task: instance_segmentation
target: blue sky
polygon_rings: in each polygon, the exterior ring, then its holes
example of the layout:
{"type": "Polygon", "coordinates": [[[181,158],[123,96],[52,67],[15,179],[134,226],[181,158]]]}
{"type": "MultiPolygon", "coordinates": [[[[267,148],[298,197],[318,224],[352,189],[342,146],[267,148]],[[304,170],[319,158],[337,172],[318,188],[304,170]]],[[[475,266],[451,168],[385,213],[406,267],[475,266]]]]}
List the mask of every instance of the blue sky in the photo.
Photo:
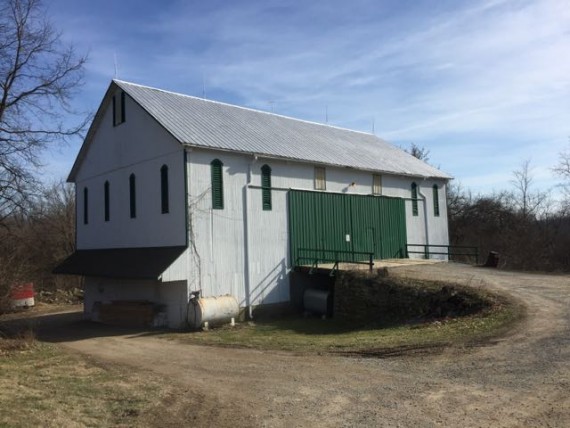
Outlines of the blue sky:
{"type": "MultiPolygon", "coordinates": [[[[76,102],[78,108],[95,111],[113,75],[115,55],[120,79],[201,97],[204,83],[207,98],[323,123],[328,109],[328,122],[337,126],[371,132],[373,124],[376,135],[405,148],[412,142],[430,150],[430,161],[476,193],[509,188],[512,171],[530,158],[536,185],[545,190],[559,182],[550,169],[570,140],[570,4],[567,0],[409,1],[349,0],[307,1],[131,1],[99,1],[53,0],[47,4],[54,23],[63,33],[64,40],[74,43],[78,52],[89,52],[85,85],[76,102]]],[[[46,156],[46,177],[63,177],[68,173],[80,145],[80,141],[46,156]]]]}

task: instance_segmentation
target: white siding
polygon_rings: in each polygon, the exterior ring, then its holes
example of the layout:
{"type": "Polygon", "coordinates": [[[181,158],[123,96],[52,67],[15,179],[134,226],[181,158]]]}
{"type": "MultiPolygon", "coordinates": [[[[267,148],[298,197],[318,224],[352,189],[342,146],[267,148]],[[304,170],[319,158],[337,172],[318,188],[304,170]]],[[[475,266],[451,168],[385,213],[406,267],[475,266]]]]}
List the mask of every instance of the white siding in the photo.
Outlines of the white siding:
{"type": "MultiPolygon", "coordinates": [[[[291,188],[312,190],[314,186],[314,165],[260,158],[252,162],[254,157],[222,152],[194,149],[188,155],[190,206],[189,218],[196,245],[196,251],[188,250],[189,265],[194,266],[189,273],[191,284],[189,290],[201,289],[204,296],[233,294],[242,306],[282,302],[289,301],[289,274],[291,266],[289,258],[287,189],[291,188]],[[262,189],[248,188],[247,216],[244,210],[248,169],[252,164],[252,186],[261,186],[261,167],[266,163],[272,168],[272,211],[262,210],[262,189]],[[215,158],[223,161],[224,199],[224,210],[212,210],[210,164],[215,158]],[[247,251],[245,221],[247,217],[249,229],[249,262],[247,267],[247,251]],[[247,287],[248,267],[250,284],[249,299],[247,287]]],[[[421,244],[426,243],[423,200],[418,193],[418,216],[411,216],[411,183],[415,181],[427,199],[427,212],[430,244],[447,244],[447,216],[445,206],[445,182],[440,180],[440,217],[433,217],[432,181],[403,177],[383,175],[383,195],[406,198],[408,241],[421,244]]],[[[372,173],[344,168],[327,167],[327,191],[357,194],[372,194],[372,173]]]]}
{"type": "Polygon", "coordinates": [[[76,177],[77,201],[77,249],[144,247],[185,245],[186,241],[184,202],[184,152],[180,144],[176,141],[145,112],[127,96],[126,101],[126,122],[114,127],[112,123],[112,103],[107,106],[91,145],[76,177]],[[165,164],[169,167],[169,214],[161,214],[160,183],[160,167],[165,164]],[[130,218],[129,191],[129,177],[132,172],[136,177],[136,190],[137,214],[135,219],[130,218]],[[110,221],[104,222],[104,181],[110,182],[110,221]],[[83,190],[86,186],[89,191],[89,221],[86,226],[83,222],[83,190]]]}
{"type": "MultiPolygon", "coordinates": [[[[446,194],[447,188],[445,181],[431,181],[427,180],[423,191],[427,198],[428,225],[429,235],[429,245],[449,245],[447,206],[446,194]],[[433,185],[438,184],[439,210],[439,215],[437,218],[434,214],[433,193],[433,185]]],[[[448,260],[446,256],[432,257],[442,259],[448,260]]],[[[446,250],[443,248],[433,249],[440,252],[442,252],[446,250]]]]}
{"type": "Polygon", "coordinates": [[[161,274],[160,281],[166,282],[184,280],[188,279],[188,248],[161,274]]]}
{"type": "Polygon", "coordinates": [[[158,291],[158,297],[157,302],[164,305],[165,307],[168,319],[168,326],[171,328],[183,328],[187,326],[187,315],[188,295],[186,281],[175,281],[171,282],[163,282],[157,285],[158,291]]]}
{"type": "MultiPolygon", "coordinates": [[[[418,186],[418,216],[412,216],[412,200],[406,200],[406,210],[407,236],[408,243],[413,244],[449,245],[446,194],[446,186],[444,182],[437,182],[439,187],[440,215],[436,217],[434,214],[433,203],[433,192],[432,187],[435,182],[427,180],[423,182],[419,180],[415,181],[418,186]],[[422,196],[422,193],[425,197],[425,202],[422,196]],[[426,239],[426,227],[428,236],[426,239]],[[427,215],[427,226],[426,223],[426,213],[427,215]]],[[[440,252],[445,250],[445,248],[431,248],[430,251],[440,252]]],[[[410,257],[415,258],[423,257],[422,255],[414,254],[410,254],[410,257]]],[[[434,256],[431,258],[446,259],[446,257],[440,256],[434,256]]],[[[418,251],[423,250],[423,248],[415,247],[414,250],[418,251]]],[[[407,191],[411,195],[411,186],[407,191]]]]}
{"type": "MultiPolygon", "coordinates": [[[[254,304],[284,302],[289,300],[289,280],[290,264],[288,232],[287,195],[285,191],[272,191],[272,210],[264,211],[262,205],[262,189],[250,189],[249,217],[250,231],[250,259],[252,291],[252,300],[254,304]]],[[[256,182],[260,177],[260,167],[264,164],[256,163],[253,168],[256,182]]],[[[272,185],[278,178],[272,169],[272,185]]]]}
{"type": "Polygon", "coordinates": [[[194,241],[197,252],[190,256],[199,262],[199,269],[201,276],[191,291],[201,289],[204,296],[215,296],[229,293],[237,298],[241,306],[246,306],[245,279],[245,261],[244,216],[243,203],[248,163],[247,158],[243,156],[207,151],[192,151],[187,155],[190,164],[189,181],[189,211],[188,215],[191,231],[190,239],[194,241]],[[223,176],[224,210],[212,210],[210,162],[217,158],[223,162],[223,176]]]}

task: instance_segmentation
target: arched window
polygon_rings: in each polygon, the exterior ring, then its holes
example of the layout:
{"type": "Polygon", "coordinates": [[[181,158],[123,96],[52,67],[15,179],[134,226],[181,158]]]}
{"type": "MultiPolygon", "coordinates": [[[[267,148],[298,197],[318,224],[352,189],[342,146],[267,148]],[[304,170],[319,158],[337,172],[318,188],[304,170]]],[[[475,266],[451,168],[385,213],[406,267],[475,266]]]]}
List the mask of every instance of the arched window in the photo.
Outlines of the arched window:
{"type": "Polygon", "coordinates": [[[164,214],[169,212],[169,194],[168,171],[168,165],[163,165],[160,170],[161,182],[161,212],[164,214]]]}
{"type": "Polygon", "coordinates": [[[438,216],[440,215],[439,202],[439,191],[438,186],[439,185],[435,184],[433,186],[433,200],[434,216],[438,216]]]}
{"type": "Polygon", "coordinates": [[[262,202],[263,210],[272,210],[271,180],[271,169],[269,165],[266,164],[261,167],[261,175],[262,197],[262,202]]]}
{"type": "Polygon", "coordinates": [[[104,186],[104,218],[105,222],[111,221],[110,220],[110,186],[109,181],[105,181],[104,186]]]}
{"type": "Polygon", "coordinates": [[[130,218],[136,218],[136,178],[134,173],[132,173],[129,177],[129,191],[130,213],[130,218]]]}
{"type": "Polygon", "coordinates": [[[211,178],[212,200],[212,209],[224,209],[223,181],[223,175],[222,171],[223,163],[218,159],[214,159],[211,163],[211,178]]]}
{"type": "Polygon", "coordinates": [[[83,193],[83,222],[86,226],[88,223],[88,188],[84,186],[83,193]]]}
{"type": "Polygon", "coordinates": [[[412,207],[412,212],[413,216],[418,216],[418,202],[417,189],[417,185],[414,181],[411,185],[411,189],[412,207]]]}

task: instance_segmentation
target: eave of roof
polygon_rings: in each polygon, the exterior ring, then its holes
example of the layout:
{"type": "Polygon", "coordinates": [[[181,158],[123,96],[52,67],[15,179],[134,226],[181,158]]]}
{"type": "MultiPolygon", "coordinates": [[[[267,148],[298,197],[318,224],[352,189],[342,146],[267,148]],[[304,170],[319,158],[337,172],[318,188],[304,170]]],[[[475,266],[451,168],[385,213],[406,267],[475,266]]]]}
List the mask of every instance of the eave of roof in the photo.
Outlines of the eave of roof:
{"type": "Polygon", "coordinates": [[[79,152],[75,160],[66,182],[74,182],[81,164],[83,161],[87,153],[92,140],[103,117],[106,106],[112,98],[112,95],[118,86],[112,80],[94,116],[79,152]]]}
{"type": "Polygon", "coordinates": [[[56,274],[67,274],[98,277],[132,279],[142,279],[157,280],[163,273],[185,250],[185,246],[169,247],[126,248],[77,250],[52,271],[56,274]]]}

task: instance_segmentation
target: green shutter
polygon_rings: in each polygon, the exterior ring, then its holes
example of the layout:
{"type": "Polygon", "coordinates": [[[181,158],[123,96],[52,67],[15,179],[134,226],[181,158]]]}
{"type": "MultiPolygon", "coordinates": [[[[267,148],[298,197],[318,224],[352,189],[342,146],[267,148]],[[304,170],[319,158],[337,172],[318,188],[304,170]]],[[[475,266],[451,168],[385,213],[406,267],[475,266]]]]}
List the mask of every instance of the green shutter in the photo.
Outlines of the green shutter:
{"type": "Polygon", "coordinates": [[[223,164],[220,160],[216,159],[211,162],[211,178],[212,200],[212,209],[224,209],[223,184],[223,177],[222,170],[223,164]]]}
{"type": "Polygon", "coordinates": [[[411,186],[412,207],[412,212],[413,216],[418,216],[418,202],[417,189],[417,185],[414,181],[411,186]]]}
{"type": "Polygon", "coordinates": [[[433,187],[433,198],[434,212],[434,216],[438,216],[440,215],[439,202],[438,188],[437,184],[434,184],[433,187]]]}
{"type": "Polygon", "coordinates": [[[262,177],[261,175],[262,197],[262,202],[263,210],[272,210],[271,180],[271,169],[268,165],[264,165],[261,169],[262,177]]]}

